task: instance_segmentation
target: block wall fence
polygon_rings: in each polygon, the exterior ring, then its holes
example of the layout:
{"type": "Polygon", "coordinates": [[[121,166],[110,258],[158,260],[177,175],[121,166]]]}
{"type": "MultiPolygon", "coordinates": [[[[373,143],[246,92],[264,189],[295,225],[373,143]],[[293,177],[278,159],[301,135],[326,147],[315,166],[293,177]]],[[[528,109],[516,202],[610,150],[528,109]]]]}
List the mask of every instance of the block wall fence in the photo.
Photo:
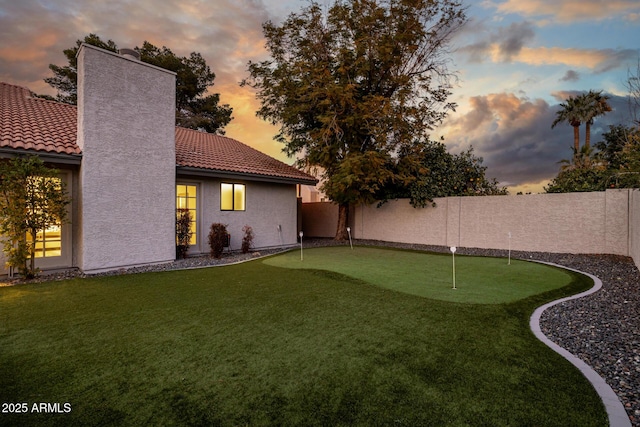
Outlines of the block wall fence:
{"type": "MultiPolygon", "coordinates": [[[[375,205],[355,207],[350,219],[353,238],[417,244],[492,249],[507,249],[510,245],[512,250],[560,253],[612,254],[632,257],[636,265],[640,269],[640,189],[621,189],[602,192],[477,197],[452,197],[435,199],[436,207],[413,208],[406,199],[388,202],[379,208],[375,205]]],[[[302,224],[305,237],[334,237],[336,228],[338,212],[337,205],[330,203],[304,203],[302,224]]]]}

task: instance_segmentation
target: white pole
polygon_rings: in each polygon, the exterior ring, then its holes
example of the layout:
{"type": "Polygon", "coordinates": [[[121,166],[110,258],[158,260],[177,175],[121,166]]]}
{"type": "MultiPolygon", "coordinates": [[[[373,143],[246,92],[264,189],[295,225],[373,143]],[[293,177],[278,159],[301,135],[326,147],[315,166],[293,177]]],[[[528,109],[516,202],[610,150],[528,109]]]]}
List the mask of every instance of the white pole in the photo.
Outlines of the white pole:
{"type": "Polygon", "coordinates": [[[456,289],[456,285],[455,281],[456,277],[455,270],[455,253],[457,248],[455,246],[450,248],[452,254],[452,258],[453,276],[453,285],[452,289],[456,289]]]}
{"type": "Polygon", "coordinates": [[[347,227],[347,231],[349,236],[350,246],[352,250],[353,248],[351,235],[351,231],[350,233],[351,230],[350,227],[347,227]]]}
{"type": "Polygon", "coordinates": [[[301,261],[303,261],[303,232],[301,231],[299,232],[300,242],[300,247],[301,251],[300,253],[301,261]]]}
{"type": "Polygon", "coordinates": [[[510,265],[510,261],[511,245],[511,232],[509,232],[508,235],[508,265],[510,265]]]}

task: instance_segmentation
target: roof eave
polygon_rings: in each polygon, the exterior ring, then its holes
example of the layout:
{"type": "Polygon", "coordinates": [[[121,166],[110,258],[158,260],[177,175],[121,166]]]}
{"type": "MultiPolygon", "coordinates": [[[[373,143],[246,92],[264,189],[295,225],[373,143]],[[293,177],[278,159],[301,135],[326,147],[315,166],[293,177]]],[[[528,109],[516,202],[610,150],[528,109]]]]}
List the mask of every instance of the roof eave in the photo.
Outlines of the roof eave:
{"type": "Polygon", "coordinates": [[[311,178],[307,179],[303,178],[286,177],[266,175],[251,173],[220,170],[189,167],[177,165],[176,167],[176,171],[179,175],[226,179],[237,180],[255,181],[284,184],[292,184],[315,185],[317,184],[318,180],[311,178]]]}
{"type": "Polygon", "coordinates": [[[5,158],[12,158],[23,155],[36,155],[45,162],[62,164],[77,165],[81,165],[82,155],[80,154],[74,154],[51,152],[36,150],[23,149],[7,147],[0,147],[0,157],[5,158]]]}

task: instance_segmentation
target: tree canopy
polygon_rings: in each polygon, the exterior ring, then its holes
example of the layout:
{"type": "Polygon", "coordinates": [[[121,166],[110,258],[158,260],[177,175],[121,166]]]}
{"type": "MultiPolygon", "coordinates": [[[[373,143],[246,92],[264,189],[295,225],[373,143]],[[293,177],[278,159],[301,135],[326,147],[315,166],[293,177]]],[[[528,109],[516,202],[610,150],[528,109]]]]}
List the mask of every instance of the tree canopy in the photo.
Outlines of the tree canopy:
{"type": "Polygon", "coordinates": [[[250,62],[248,68],[250,75],[243,83],[256,89],[261,105],[257,115],[281,127],[276,138],[283,143],[285,154],[299,156],[299,165],[310,168],[319,167],[324,173],[324,191],[331,200],[339,204],[339,218],[336,239],[345,239],[349,204],[373,203],[385,186],[394,183],[408,184],[416,178],[403,173],[417,168],[398,167],[400,162],[408,163],[418,161],[418,156],[408,154],[420,152],[419,146],[428,144],[428,135],[456,105],[447,100],[451,93],[453,73],[449,71],[448,46],[451,37],[466,21],[465,9],[458,0],[348,0],[334,2],[326,7],[314,1],[297,13],[292,13],[280,26],[266,21],[263,28],[270,59],[260,62],[250,62]]]}
{"type": "Polygon", "coordinates": [[[609,131],[603,134],[603,140],[598,142],[595,147],[598,151],[591,147],[584,146],[576,153],[571,160],[563,160],[561,169],[558,174],[544,190],[549,193],[579,192],[588,191],[603,191],[610,188],[640,188],[640,131],[633,127],[627,127],[623,125],[609,126],[609,131]]]}
{"type": "Polygon", "coordinates": [[[556,118],[550,127],[554,128],[559,123],[566,122],[572,126],[574,131],[574,150],[579,155],[580,145],[579,128],[583,122],[585,125],[585,147],[590,148],[591,126],[596,118],[612,111],[611,107],[607,102],[609,97],[602,94],[602,91],[596,91],[590,90],[589,92],[570,97],[560,104],[561,109],[556,112],[556,118]]]}
{"type": "MultiPolygon", "coordinates": [[[[189,57],[179,57],[166,47],[159,48],[146,41],[141,46],[134,49],[141,55],[141,61],[148,63],[176,72],[176,124],[183,127],[202,130],[213,133],[224,134],[224,128],[232,119],[232,108],[226,104],[220,105],[220,94],[206,94],[208,89],[214,85],[215,76],[200,53],[192,52],[189,57]]],[[[77,63],[76,56],[80,46],[83,42],[109,51],[118,52],[118,47],[112,40],[104,41],[95,34],[90,34],[82,40],[76,40],[76,46],[63,51],[69,65],[61,66],[50,64],[49,68],[53,73],[53,77],[45,78],[46,82],[59,92],[55,100],[76,105],[77,101],[77,63]]]]}
{"type": "Polygon", "coordinates": [[[404,162],[404,156],[398,165],[399,169],[405,167],[411,170],[399,172],[402,174],[415,177],[409,184],[393,183],[384,189],[384,196],[380,199],[387,200],[398,198],[408,198],[414,207],[424,207],[428,204],[435,206],[434,199],[439,197],[464,196],[506,195],[507,191],[505,187],[500,187],[495,179],[487,179],[485,174],[487,167],[482,165],[483,159],[474,155],[472,147],[458,154],[452,154],[447,151],[445,144],[438,142],[429,142],[420,148],[416,161],[404,162]]]}

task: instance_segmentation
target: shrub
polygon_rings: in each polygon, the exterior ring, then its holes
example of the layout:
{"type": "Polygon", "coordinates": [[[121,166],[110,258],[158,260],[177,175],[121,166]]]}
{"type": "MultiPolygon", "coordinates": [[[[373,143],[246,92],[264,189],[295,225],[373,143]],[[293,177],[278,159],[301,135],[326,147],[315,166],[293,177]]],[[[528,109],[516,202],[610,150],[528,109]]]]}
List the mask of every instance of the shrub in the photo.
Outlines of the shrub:
{"type": "Polygon", "coordinates": [[[211,251],[211,255],[215,258],[220,258],[223,252],[224,248],[228,243],[228,233],[226,227],[226,225],[218,223],[213,223],[210,228],[210,231],[208,236],[209,244],[211,251]]]}
{"type": "Polygon", "coordinates": [[[179,259],[185,258],[189,247],[189,243],[193,233],[191,229],[191,222],[192,218],[189,209],[178,209],[176,219],[176,257],[179,259]]]}
{"type": "Polygon", "coordinates": [[[251,226],[245,225],[242,230],[244,234],[243,236],[241,248],[242,253],[248,253],[251,248],[253,244],[254,234],[251,226]]]}

